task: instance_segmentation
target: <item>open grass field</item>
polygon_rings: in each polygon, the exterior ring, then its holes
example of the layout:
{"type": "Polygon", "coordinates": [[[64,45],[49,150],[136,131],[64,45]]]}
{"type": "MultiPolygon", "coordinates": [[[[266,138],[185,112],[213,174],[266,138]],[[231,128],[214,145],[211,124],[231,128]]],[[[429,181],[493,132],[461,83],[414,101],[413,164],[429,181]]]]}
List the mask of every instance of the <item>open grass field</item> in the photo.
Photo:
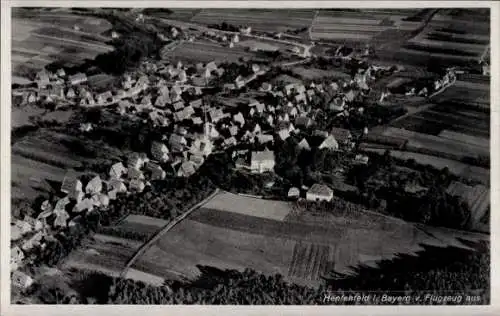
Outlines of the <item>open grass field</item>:
{"type": "Polygon", "coordinates": [[[233,212],[239,214],[281,221],[290,213],[290,204],[286,202],[280,201],[267,200],[257,199],[227,192],[222,192],[205,204],[202,208],[219,210],[229,212],[233,212]]]}
{"type": "Polygon", "coordinates": [[[253,31],[270,32],[286,32],[309,27],[314,16],[314,10],[310,9],[278,10],[274,9],[270,10],[266,9],[203,9],[190,20],[205,25],[225,23],[236,26],[251,26],[253,31]]]}
{"type": "Polygon", "coordinates": [[[11,128],[15,128],[28,125],[32,125],[32,118],[40,117],[47,112],[46,110],[35,106],[24,106],[22,107],[11,107],[11,128]]]}
{"type": "Polygon", "coordinates": [[[111,46],[104,43],[111,39],[100,34],[111,28],[111,24],[107,21],[99,18],[88,17],[62,12],[46,12],[28,13],[20,9],[14,9],[12,21],[12,58],[13,74],[22,77],[30,70],[35,72],[51,62],[60,61],[69,65],[75,65],[81,63],[86,58],[92,58],[99,54],[112,50],[111,46]],[[80,30],[74,30],[75,25],[80,30]]]}
{"type": "Polygon", "coordinates": [[[125,265],[127,260],[133,255],[134,251],[140,247],[141,243],[127,239],[96,234],[84,242],[82,246],[71,252],[62,264],[63,269],[75,268],[102,272],[114,276],[118,276],[125,265]]]}
{"type": "MultiPolygon", "coordinates": [[[[251,268],[266,274],[280,273],[290,282],[314,286],[320,284],[322,276],[327,276],[329,272],[353,273],[353,268],[361,264],[376,264],[376,260],[393,258],[402,253],[413,253],[422,249],[420,244],[430,244],[444,247],[451,243],[464,247],[456,238],[473,239],[481,239],[485,236],[462,232],[448,231],[442,234],[440,228],[429,234],[422,228],[398,219],[362,211],[356,214],[335,215],[331,214],[306,214],[298,212],[288,216],[285,221],[249,215],[254,214],[255,210],[239,211],[246,206],[236,205],[229,211],[211,208],[205,205],[167,233],[134,264],[132,268],[162,278],[195,279],[200,273],[196,265],[207,265],[223,269],[228,268],[241,270],[251,268]]],[[[229,206],[232,201],[226,193],[216,198],[220,204],[225,197],[229,206]]],[[[269,202],[261,200],[259,204],[269,202]]]]}
{"type": "Polygon", "coordinates": [[[32,199],[39,195],[58,188],[52,188],[47,182],[47,180],[55,185],[57,183],[62,182],[67,169],[82,167],[82,163],[110,164],[113,159],[117,159],[121,153],[109,147],[105,148],[99,144],[90,142],[76,143],[77,138],[64,134],[56,133],[46,129],[40,129],[35,133],[29,134],[16,141],[11,147],[11,182],[13,190],[12,195],[12,199],[32,199]],[[96,153],[91,155],[83,153],[76,152],[73,146],[77,143],[81,150],[86,150],[96,153]]]}
{"type": "Polygon", "coordinates": [[[172,50],[164,54],[162,57],[175,62],[179,61],[192,62],[207,62],[214,61],[218,63],[223,62],[235,62],[242,58],[250,58],[254,56],[254,54],[245,50],[242,48],[235,47],[230,49],[219,44],[208,42],[184,42],[172,50]]]}

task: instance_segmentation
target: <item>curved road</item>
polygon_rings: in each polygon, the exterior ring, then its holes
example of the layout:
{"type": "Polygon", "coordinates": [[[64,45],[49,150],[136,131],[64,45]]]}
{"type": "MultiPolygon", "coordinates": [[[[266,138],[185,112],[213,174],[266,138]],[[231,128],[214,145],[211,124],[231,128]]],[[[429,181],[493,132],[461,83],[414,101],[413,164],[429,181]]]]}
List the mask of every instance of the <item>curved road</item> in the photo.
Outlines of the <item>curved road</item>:
{"type": "Polygon", "coordinates": [[[187,211],[177,217],[164,226],[164,227],[151,237],[147,242],[143,244],[129,260],[120,274],[120,277],[125,278],[128,271],[138,258],[140,258],[156,241],[180,222],[193,212],[198,209],[203,205],[213,198],[219,193],[219,189],[216,187],[215,191],[206,198],[192,207],[187,211]]]}

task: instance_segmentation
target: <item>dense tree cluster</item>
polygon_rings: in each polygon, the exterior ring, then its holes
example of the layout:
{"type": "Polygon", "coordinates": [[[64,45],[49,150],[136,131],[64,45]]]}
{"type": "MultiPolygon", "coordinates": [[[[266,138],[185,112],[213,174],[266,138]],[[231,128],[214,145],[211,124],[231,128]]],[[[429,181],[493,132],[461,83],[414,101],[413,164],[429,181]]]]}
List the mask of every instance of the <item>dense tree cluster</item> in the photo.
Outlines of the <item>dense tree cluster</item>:
{"type": "Polygon", "coordinates": [[[347,180],[357,186],[360,190],[360,201],[368,206],[387,214],[408,220],[436,226],[444,226],[454,228],[467,228],[470,215],[470,210],[467,204],[458,197],[449,195],[446,190],[451,181],[458,179],[450,174],[447,168],[440,170],[428,167],[416,167],[416,163],[411,162],[394,161],[387,151],[383,156],[371,155],[368,165],[360,165],[352,167],[347,174],[347,180]],[[424,188],[420,191],[414,192],[407,187],[416,186],[424,188]],[[414,169],[410,172],[401,167],[401,163],[405,167],[414,169]],[[393,163],[397,162],[397,166],[393,163]]]}

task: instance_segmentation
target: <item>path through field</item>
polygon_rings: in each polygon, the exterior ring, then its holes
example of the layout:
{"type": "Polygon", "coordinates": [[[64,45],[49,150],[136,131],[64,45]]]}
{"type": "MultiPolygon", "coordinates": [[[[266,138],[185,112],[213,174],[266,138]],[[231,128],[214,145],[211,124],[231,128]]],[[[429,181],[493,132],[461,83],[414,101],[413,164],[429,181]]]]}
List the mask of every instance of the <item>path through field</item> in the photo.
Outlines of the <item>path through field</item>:
{"type": "Polygon", "coordinates": [[[139,258],[163,235],[184,219],[190,214],[212,199],[219,193],[218,187],[214,192],[205,199],[198,203],[182,214],[173,220],[168,223],[164,228],[159,231],[147,242],[140,247],[127,263],[124,268],[120,275],[123,277],[125,276],[130,268],[135,262],[139,258]]]}

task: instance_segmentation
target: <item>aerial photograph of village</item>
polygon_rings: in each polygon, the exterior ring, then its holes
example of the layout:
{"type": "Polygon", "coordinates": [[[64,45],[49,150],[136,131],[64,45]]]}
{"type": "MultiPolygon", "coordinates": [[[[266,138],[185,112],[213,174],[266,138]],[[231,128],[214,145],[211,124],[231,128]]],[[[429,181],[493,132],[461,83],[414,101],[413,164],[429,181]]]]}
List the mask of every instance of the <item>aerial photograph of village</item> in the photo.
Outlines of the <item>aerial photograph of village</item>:
{"type": "Polygon", "coordinates": [[[182,304],[231,305],[490,305],[490,8],[338,9],[316,8],[183,8],[11,7],[11,147],[10,304],[182,304]]]}

